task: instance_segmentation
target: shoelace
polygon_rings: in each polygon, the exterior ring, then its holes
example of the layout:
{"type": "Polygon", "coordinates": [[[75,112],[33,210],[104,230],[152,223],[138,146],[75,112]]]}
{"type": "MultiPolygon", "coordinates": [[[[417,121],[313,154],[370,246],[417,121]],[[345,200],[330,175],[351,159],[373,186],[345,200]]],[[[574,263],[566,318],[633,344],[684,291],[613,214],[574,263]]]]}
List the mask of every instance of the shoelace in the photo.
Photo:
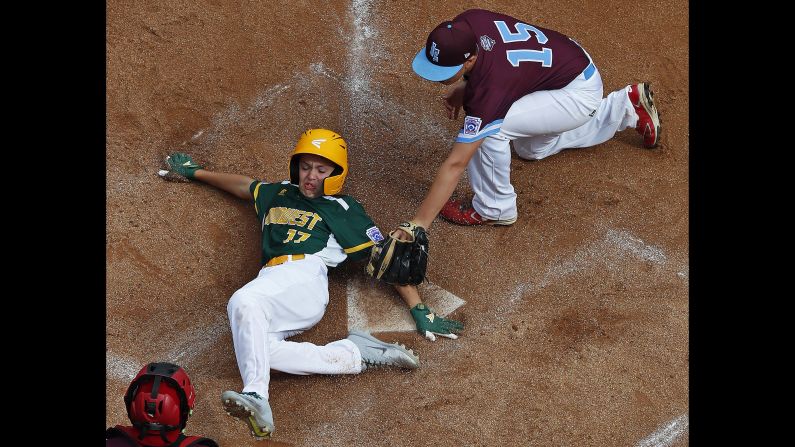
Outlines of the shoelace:
{"type": "Polygon", "coordinates": [[[248,395],[253,397],[257,399],[262,399],[262,397],[255,392],[243,392],[242,395],[248,395]]]}

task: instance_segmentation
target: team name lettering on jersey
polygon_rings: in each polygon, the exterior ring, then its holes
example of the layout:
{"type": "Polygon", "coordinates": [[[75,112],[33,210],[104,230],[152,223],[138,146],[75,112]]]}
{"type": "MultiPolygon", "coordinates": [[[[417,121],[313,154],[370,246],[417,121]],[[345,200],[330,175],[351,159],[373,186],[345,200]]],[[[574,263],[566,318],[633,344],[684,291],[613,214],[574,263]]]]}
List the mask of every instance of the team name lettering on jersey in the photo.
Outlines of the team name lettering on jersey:
{"type": "Polygon", "coordinates": [[[317,223],[323,220],[321,216],[313,212],[283,207],[275,207],[270,209],[264,223],[266,225],[273,224],[292,225],[300,227],[306,226],[309,231],[313,229],[317,223]]]}

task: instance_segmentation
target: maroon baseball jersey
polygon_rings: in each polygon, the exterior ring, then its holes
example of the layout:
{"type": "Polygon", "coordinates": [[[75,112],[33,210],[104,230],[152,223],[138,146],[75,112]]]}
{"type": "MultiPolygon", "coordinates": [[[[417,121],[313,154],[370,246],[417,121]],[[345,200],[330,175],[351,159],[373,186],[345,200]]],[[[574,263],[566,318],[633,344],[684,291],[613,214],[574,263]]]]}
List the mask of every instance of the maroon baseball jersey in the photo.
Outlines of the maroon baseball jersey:
{"type": "Polygon", "coordinates": [[[590,65],[590,59],[581,47],[567,36],[555,31],[531,25],[509,16],[481,9],[471,9],[454,18],[453,22],[465,21],[475,34],[478,44],[477,62],[468,75],[468,80],[464,96],[464,108],[466,115],[463,126],[457,137],[456,142],[472,142],[497,133],[508,110],[517,99],[535,91],[560,89],[572,81],[590,65]]]}

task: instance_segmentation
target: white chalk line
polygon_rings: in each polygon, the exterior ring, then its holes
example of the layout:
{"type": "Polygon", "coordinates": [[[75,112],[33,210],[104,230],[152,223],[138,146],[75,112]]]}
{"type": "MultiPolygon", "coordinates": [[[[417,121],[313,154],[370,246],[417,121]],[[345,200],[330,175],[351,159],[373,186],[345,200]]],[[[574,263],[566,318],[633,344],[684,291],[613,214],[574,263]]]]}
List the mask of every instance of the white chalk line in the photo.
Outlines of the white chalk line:
{"type": "MultiPolygon", "coordinates": [[[[360,116],[376,109],[380,115],[387,114],[397,116],[401,122],[409,120],[414,123],[421,123],[427,136],[436,136],[442,141],[449,143],[449,138],[441,132],[439,126],[433,126],[405,107],[392,100],[384,100],[371,84],[373,61],[377,59],[378,51],[369,45],[380,33],[372,25],[376,22],[371,18],[372,0],[351,0],[350,11],[353,17],[353,32],[348,49],[347,62],[348,72],[345,77],[324,66],[322,62],[310,63],[307,71],[295,73],[290,79],[283,83],[272,85],[254,97],[249,107],[242,111],[238,103],[232,103],[225,109],[213,115],[210,128],[197,130],[191,138],[194,142],[203,136],[204,144],[216,144],[219,138],[245,118],[258,115],[264,108],[272,106],[278,97],[296,85],[310,84],[314,81],[313,76],[307,77],[306,74],[322,75],[336,82],[348,95],[348,99],[352,110],[350,116],[360,116]]],[[[359,132],[359,126],[353,124],[348,126],[353,133],[359,132]]]]}
{"type": "Polygon", "coordinates": [[[641,239],[624,230],[618,230],[609,229],[604,240],[615,245],[619,248],[632,254],[642,259],[661,265],[667,262],[667,258],[663,251],[659,247],[648,245],[641,239]]]}
{"type": "Polygon", "coordinates": [[[649,261],[657,265],[665,265],[668,258],[660,247],[647,244],[640,238],[625,230],[608,229],[603,239],[585,246],[579,250],[570,258],[549,268],[538,285],[542,288],[572,273],[583,270],[598,261],[603,260],[609,270],[616,270],[621,268],[621,263],[615,262],[610,262],[624,257],[628,254],[645,261],[649,261]]]}
{"type": "Polygon", "coordinates": [[[258,114],[261,110],[274,104],[275,100],[284,92],[289,89],[296,79],[300,79],[301,73],[296,73],[287,84],[277,84],[270,86],[263,92],[255,96],[250,105],[243,112],[237,103],[232,103],[225,109],[213,115],[211,119],[211,126],[206,129],[200,129],[193,135],[192,140],[195,141],[204,136],[202,144],[215,144],[223,135],[227,134],[230,129],[241,124],[244,118],[258,114]]]}
{"type": "MultiPolygon", "coordinates": [[[[622,263],[616,261],[629,255],[643,261],[647,261],[660,266],[666,266],[669,262],[668,257],[660,247],[648,244],[640,238],[625,230],[608,229],[602,239],[583,246],[571,256],[556,264],[549,267],[539,282],[529,281],[519,283],[509,295],[504,311],[506,312],[512,310],[525,294],[548,286],[559,281],[569,275],[589,268],[601,260],[610,271],[620,271],[622,263]]],[[[685,265],[676,272],[677,276],[687,281],[689,266],[685,265]]]]}
{"type": "Polygon", "coordinates": [[[220,314],[215,317],[215,321],[208,325],[201,325],[194,327],[192,331],[184,335],[181,342],[171,351],[166,356],[167,361],[177,364],[186,368],[190,368],[192,362],[214,344],[224,333],[230,331],[226,314],[220,314]]]}
{"type": "Polygon", "coordinates": [[[367,42],[378,35],[377,31],[367,25],[373,22],[370,18],[370,0],[353,0],[350,8],[354,17],[352,42],[348,47],[347,63],[348,71],[347,81],[344,85],[349,94],[349,99],[354,110],[358,116],[368,104],[370,99],[363,93],[370,91],[371,71],[364,59],[370,59],[370,55],[373,54],[372,49],[367,49],[367,42]]]}
{"type": "Polygon", "coordinates": [[[123,382],[127,382],[131,381],[144,365],[136,359],[131,357],[116,354],[109,350],[106,350],[106,376],[123,382]]]}
{"type": "MultiPolygon", "coordinates": [[[[450,138],[442,132],[440,126],[435,126],[397,102],[383,99],[370,85],[369,72],[358,62],[350,64],[353,71],[347,76],[343,76],[326,67],[320,62],[310,63],[306,71],[297,73],[284,83],[272,85],[254,97],[250,105],[243,110],[238,103],[232,103],[225,109],[214,114],[211,119],[211,125],[207,128],[197,130],[191,138],[192,142],[203,146],[214,145],[233,128],[252,116],[256,117],[264,109],[273,105],[283,93],[297,86],[305,86],[312,83],[315,75],[321,75],[336,82],[341,88],[349,93],[352,108],[361,108],[368,104],[371,109],[378,109],[379,114],[395,117],[402,122],[407,121],[412,122],[430,137],[436,136],[439,141],[450,143],[450,138]]],[[[374,33],[372,29],[368,28],[367,33],[374,33]]],[[[186,145],[188,140],[181,144],[186,145]]],[[[350,128],[356,129],[357,125],[350,128]]]]}
{"type": "MultiPolygon", "coordinates": [[[[350,12],[353,16],[352,33],[351,43],[348,45],[346,82],[341,83],[347,92],[350,118],[369,116],[371,112],[365,92],[370,90],[371,75],[368,64],[364,60],[368,55],[366,44],[369,38],[378,34],[368,27],[370,12],[370,0],[353,0],[350,5],[350,12]]],[[[343,121],[344,131],[349,143],[358,144],[362,141],[361,134],[361,126],[349,121],[343,121]]]]}
{"type": "Polygon", "coordinates": [[[151,359],[141,360],[129,356],[117,354],[109,350],[106,353],[106,376],[125,382],[133,379],[143,366],[151,362],[169,362],[181,366],[187,370],[191,370],[195,359],[209,349],[229,328],[226,315],[218,315],[214,322],[208,325],[201,325],[194,327],[189,333],[180,333],[179,340],[175,341],[176,347],[169,352],[151,359]]]}
{"type": "Polygon", "coordinates": [[[656,431],[637,443],[635,447],[669,447],[679,438],[689,430],[689,418],[686,413],[659,427],[656,431]]]}
{"type": "MultiPolygon", "coordinates": [[[[377,104],[378,112],[382,115],[398,116],[398,119],[402,122],[411,122],[413,125],[412,129],[421,129],[424,133],[423,135],[428,138],[437,137],[438,140],[447,144],[452,144],[452,137],[445,132],[441,125],[433,125],[436,123],[430,122],[393,100],[381,98],[378,92],[373,91],[371,88],[358,85],[359,91],[366,93],[367,101],[371,104],[377,104]]],[[[340,83],[342,86],[346,82],[345,78],[332,70],[326,67],[321,63],[314,63],[310,65],[314,72],[325,76],[340,83]]]]}

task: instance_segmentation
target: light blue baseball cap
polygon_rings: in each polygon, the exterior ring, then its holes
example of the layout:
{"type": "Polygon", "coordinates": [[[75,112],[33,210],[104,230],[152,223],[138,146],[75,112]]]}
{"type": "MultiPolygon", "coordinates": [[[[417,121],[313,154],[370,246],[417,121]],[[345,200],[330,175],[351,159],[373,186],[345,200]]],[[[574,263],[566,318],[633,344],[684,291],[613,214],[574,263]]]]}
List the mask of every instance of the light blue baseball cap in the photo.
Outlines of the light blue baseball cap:
{"type": "Polygon", "coordinates": [[[429,35],[425,47],[419,51],[413,60],[412,65],[414,72],[425,79],[436,82],[450,79],[460,70],[466,60],[477,51],[477,42],[475,36],[470,30],[450,21],[440,23],[429,35]]]}

